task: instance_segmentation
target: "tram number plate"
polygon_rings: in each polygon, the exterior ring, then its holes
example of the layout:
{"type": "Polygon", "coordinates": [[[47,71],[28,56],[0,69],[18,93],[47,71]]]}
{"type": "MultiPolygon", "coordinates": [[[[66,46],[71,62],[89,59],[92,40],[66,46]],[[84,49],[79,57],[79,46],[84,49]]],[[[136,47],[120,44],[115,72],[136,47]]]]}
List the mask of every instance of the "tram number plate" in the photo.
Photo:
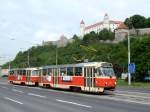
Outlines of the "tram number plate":
{"type": "Polygon", "coordinates": [[[72,79],[72,77],[70,76],[62,76],[62,80],[65,81],[71,81],[72,79]]]}

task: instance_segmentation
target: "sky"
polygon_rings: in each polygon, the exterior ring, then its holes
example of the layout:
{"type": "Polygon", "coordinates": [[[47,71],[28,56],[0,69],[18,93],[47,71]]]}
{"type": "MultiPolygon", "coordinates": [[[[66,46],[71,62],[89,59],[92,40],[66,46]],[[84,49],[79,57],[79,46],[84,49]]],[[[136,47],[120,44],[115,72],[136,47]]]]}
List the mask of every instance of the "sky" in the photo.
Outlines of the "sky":
{"type": "Polygon", "coordinates": [[[44,41],[51,41],[58,40],[61,35],[65,35],[67,38],[71,38],[75,34],[79,35],[80,27],[80,21],[83,19],[86,25],[89,25],[103,20],[104,14],[107,13],[110,19],[123,21],[127,18],[135,14],[139,14],[149,18],[150,14],[150,0],[0,0],[0,65],[6,62],[14,59],[16,55],[19,51],[24,51],[32,46],[36,46],[44,41]]]}

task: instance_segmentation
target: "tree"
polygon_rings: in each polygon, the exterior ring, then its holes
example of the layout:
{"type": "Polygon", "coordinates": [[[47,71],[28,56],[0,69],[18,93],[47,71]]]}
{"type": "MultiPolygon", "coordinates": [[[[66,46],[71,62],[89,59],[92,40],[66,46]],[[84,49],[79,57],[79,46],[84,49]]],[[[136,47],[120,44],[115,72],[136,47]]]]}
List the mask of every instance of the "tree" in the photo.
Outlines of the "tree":
{"type": "Polygon", "coordinates": [[[150,17],[146,19],[146,25],[149,29],[150,28],[150,17]]]}
{"type": "Polygon", "coordinates": [[[80,38],[75,34],[72,39],[77,40],[80,38]]]}
{"type": "Polygon", "coordinates": [[[130,19],[131,18],[126,18],[124,22],[128,27],[130,30],[132,27],[132,23],[130,19]]]}
{"type": "Polygon", "coordinates": [[[115,37],[114,33],[106,29],[103,29],[103,30],[99,32],[98,36],[99,40],[113,40],[115,37]]]}
{"type": "Polygon", "coordinates": [[[137,39],[131,43],[131,52],[132,50],[131,55],[131,61],[135,63],[136,65],[136,79],[141,81],[141,79],[142,81],[147,74],[148,76],[148,73],[150,60],[149,56],[150,58],[150,51],[149,53],[150,47],[150,36],[146,36],[145,38],[141,39],[137,39]]]}
{"type": "Polygon", "coordinates": [[[134,27],[135,28],[145,28],[146,26],[146,18],[144,16],[138,15],[134,15],[129,18],[126,18],[124,23],[130,28],[130,29],[134,27]]]}
{"type": "Polygon", "coordinates": [[[83,44],[87,44],[94,43],[98,41],[98,34],[97,34],[93,31],[91,32],[90,33],[85,35],[83,38],[83,44]]]}

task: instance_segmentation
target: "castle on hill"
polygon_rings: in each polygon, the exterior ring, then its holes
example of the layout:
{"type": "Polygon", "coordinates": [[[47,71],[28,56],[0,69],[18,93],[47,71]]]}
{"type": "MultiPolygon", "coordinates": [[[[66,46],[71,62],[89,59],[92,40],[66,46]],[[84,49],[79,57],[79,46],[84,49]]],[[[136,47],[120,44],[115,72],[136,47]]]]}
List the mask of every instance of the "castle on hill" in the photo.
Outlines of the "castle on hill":
{"type": "Polygon", "coordinates": [[[98,22],[88,26],[86,26],[84,21],[82,20],[80,23],[80,36],[83,37],[84,35],[89,33],[93,31],[97,33],[104,29],[107,29],[112,31],[113,33],[114,31],[115,30],[119,28],[120,29],[126,29],[127,27],[126,26],[122,21],[110,20],[108,15],[107,12],[104,16],[104,17],[103,21],[98,22]]]}

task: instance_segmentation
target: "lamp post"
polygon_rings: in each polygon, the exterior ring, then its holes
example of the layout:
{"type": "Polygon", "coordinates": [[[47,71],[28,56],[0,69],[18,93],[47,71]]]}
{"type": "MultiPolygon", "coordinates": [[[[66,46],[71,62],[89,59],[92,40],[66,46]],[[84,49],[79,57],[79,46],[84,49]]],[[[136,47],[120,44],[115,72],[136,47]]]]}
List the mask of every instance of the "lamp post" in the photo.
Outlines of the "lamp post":
{"type": "Polygon", "coordinates": [[[128,32],[128,85],[131,85],[131,74],[129,70],[130,58],[130,41],[129,30],[128,32]]]}
{"type": "Polygon", "coordinates": [[[58,48],[56,43],[56,61],[55,59],[56,63],[56,67],[58,64],[58,48]]]}

